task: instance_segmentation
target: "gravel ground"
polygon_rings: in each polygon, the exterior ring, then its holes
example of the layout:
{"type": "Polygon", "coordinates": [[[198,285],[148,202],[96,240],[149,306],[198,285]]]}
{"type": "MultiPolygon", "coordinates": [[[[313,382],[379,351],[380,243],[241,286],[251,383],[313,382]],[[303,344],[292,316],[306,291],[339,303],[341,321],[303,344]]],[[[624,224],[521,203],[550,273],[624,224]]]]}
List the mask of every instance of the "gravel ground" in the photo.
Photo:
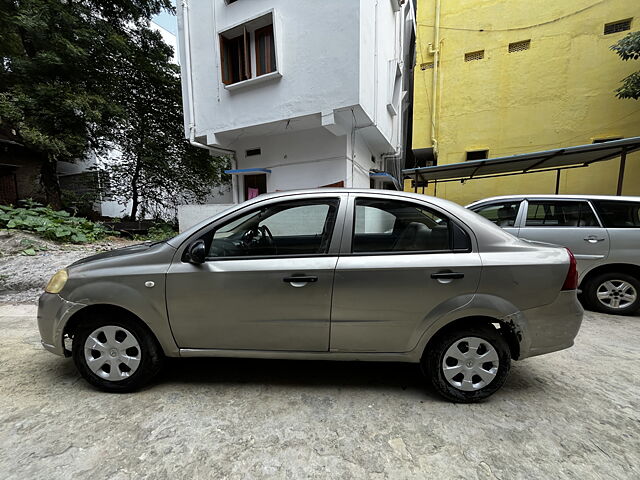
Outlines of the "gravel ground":
{"type": "Polygon", "coordinates": [[[50,277],[57,271],[82,258],[101,252],[141,242],[113,238],[94,244],[84,245],[60,244],[44,240],[24,232],[8,231],[0,231],[0,303],[36,303],[50,277]],[[24,255],[25,247],[35,246],[35,255],[24,255]]]}
{"type": "Polygon", "coordinates": [[[71,361],[49,354],[40,347],[33,305],[0,306],[0,479],[239,478],[434,478],[523,479],[528,478],[581,479],[640,479],[640,346],[638,329],[640,317],[617,317],[587,313],[575,348],[515,363],[504,389],[481,405],[457,405],[445,402],[423,387],[414,365],[215,359],[178,359],[171,361],[156,383],[136,394],[106,394],[95,391],[78,376],[71,361]]]}

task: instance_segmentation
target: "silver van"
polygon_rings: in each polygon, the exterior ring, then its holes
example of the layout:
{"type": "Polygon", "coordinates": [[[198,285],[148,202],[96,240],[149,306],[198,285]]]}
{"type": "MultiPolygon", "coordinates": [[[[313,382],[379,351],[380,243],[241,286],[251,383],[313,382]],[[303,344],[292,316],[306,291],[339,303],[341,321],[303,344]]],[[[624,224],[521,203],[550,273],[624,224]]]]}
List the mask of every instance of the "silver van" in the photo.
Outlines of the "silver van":
{"type": "Polygon", "coordinates": [[[520,238],[562,245],[570,249],[577,259],[582,302],[587,308],[607,313],[624,315],[636,313],[640,308],[640,197],[571,195],[521,195],[494,197],[474,202],[466,207],[488,219],[505,230],[520,238]]]}

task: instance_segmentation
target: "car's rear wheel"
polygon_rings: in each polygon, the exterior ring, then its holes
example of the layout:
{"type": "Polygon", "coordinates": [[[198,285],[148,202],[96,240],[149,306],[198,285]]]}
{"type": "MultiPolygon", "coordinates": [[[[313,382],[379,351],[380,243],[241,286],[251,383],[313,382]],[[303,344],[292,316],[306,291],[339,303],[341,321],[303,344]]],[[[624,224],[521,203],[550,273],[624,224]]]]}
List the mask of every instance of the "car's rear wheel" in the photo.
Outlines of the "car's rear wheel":
{"type": "Polygon", "coordinates": [[[502,336],[492,327],[466,327],[455,330],[447,330],[439,334],[430,344],[422,360],[423,371],[436,391],[450,401],[464,403],[477,402],[490,396],[503,385],[510,369],[511,354],[508,344],[502,336]]]}
{"type": "Polygon", "coordinates": [[[163,356],[160,348],[155,339],[146,329],[137,322],[129,319],[115,319],[98,317],[81,323],[74,335],[72,347],[73,360],[80,374],[91,384],[105,391],[114,392],[128,392],[136,390],[153,378],[161,367],[163,356]]]}
{"type": "Polygon", "coordinates": [[[586,301],[588,308],[605,313],[617,315],[627,315],[632,314],[640,308],[640,280],[633,276],[623,273],[610,272],[599,275],[588,281],[584,288],[583,295],[586,301]]]}

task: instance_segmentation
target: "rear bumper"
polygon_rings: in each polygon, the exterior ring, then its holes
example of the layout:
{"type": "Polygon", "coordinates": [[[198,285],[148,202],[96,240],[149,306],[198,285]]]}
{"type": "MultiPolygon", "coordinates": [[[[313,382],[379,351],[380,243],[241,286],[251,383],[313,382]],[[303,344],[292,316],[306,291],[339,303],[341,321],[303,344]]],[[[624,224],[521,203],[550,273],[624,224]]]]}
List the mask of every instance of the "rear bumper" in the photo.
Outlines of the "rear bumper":
{"type": "Polygon", "coordinates": [[[522,311],[518,324],[523,328],[519,359],[535,356],[568,348],[572,346],[581,325],[584,311],[577,298],[576,290],[572,291],[561,291],[555,301],[547,305],[522,311]]]}

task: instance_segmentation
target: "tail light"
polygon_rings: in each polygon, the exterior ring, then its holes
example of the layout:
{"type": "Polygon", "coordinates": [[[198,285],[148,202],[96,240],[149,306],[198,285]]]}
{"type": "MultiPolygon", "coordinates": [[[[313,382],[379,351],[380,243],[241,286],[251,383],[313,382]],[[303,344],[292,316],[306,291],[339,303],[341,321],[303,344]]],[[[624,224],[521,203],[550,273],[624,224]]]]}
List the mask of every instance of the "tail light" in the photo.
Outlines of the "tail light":
{"type": "Polygon", "coordinates": [[[564,283],[561,290],[573,290],[577,289],[578,285],[578,274],[576,260],[572,252],[568,249],[566,249],[569,255],[570,261],[569,267],[564,283]]]}

